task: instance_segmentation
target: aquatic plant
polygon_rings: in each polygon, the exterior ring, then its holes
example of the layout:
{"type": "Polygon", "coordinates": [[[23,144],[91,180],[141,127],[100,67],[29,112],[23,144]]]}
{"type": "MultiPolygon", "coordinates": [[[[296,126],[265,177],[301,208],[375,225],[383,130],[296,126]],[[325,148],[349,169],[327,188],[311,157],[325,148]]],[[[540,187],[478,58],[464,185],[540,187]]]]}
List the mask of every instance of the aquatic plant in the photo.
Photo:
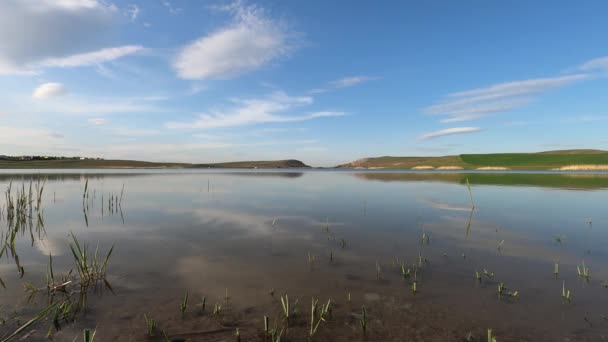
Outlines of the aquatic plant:
{"type": "Polygon", "coordinates": [[[376,271],[377,279],[380,280],[381,278],[381,268],[377,260],[376,262],[376,271]]]}
{"type": "Polygon", "coordinates": [[[401,265],[401,275],[404,280],[410,277],[411,271],[408,267],[406,271],[405,265],[403,262],[401,265]]]}
{"type": "Polygon", "coordinates": [[[88,329],[84,329],[83,334],[83,341],[86,342],[93,342],[96,334],[96,329],[92,332],[88,329]]]}
{"type": "Polygon", "coordinates": [[[85,243],[81,245],[73,233],[71,235],[73,242],[69,245],[77,267],[76,268],[79,274],[81,286],[87,287],[101,280],[105,280],[105,277],[107,268],[107,264],[114,248],[114,244],[112,245],[102,262],[98,257],[99,244],[97,247],[91,260],[87,244],[85,243]]]}
{"type": "Polygon", "coordinates": [[[215,303],[213,312],[213,316],[217,318],[221,314],[221,310],[222,308],[221,304],[215,303]]]}
{"type": "Polygon", "coordinates": [[[472,190],[467,176],[466,178],[465,178],[468,191],[470,198],[472,209],[475,209],[475,204],[473,198],[472,190]]]}
{"type": "Polygon", "coordinates": [[[565,281],[563,281],[562,292],[562,298],[568,302],[571,302],[572,297],[571,296],[571,292],[568,288],[568,291],[565,286],[565,281]]]}
{"type": "Polygon", "coordinates": [[[206,298],[207,297],[203,296],[201,301],[202,302],[197,305],[200,307],[200,312],[203,313],[205,309],[206,305],[206,298]]]}
{"type": "Polygon", "coordinates": [[[188,305],[188,300],[189,294],[187,289],[186,291],[182,303],[180,303],[179,308],[182,315],[184,315],[187,309],[188,305]]]}
{"type": "Polygon", "coordinates": [[[311,337],[315,335],[318,329],[321,322],[327,322],[326,320],[330,314],[331,310],[330,306],[332,301],[330,300],[325,304],[321,304],[320,311],[318,305],[318,299],[312,298],[311,311],[311,322],[309,336],[311,337]],[[318,312],[318,318],[316,317],[318,312]]]}
{"type": "Polygon", "coordinates": [[[363,336],[365,336],[367,331],[367,318],[365,306],[362,306],[362,316],[360,320],[360,325],[362,332],[363,336]]]}
{"type": "Polygon", "coordinates": [[[584,278],[588,281],[589,277],[589,268],[585,266],[585,263],[583,259],[582,263],[582,267],[578,265],[577,266],[577,272],[579,277],[583,277],[584,278]]]}
{"type": "Polygon", "coordinates": [[[6,342],[11,340],[27,329],[29,327],[37,322],[43,318],[53,310],[57,305],[57,303],[53,304],[52,304],[43,310],[30,320],[24,324],[16,330],[11,334],[3,338],[0,342],[6,342]]]}
{"type": "Polygon", "coordinates": [[[559,274],[559,264],[560,263],[556,262],[554,264],[554,275],[557,277],[559,274]]]}
{"type": "Polygon", "coordinates": [[[289,298],[287,294],[284,294],[286,295],[280,297],[282,309],[283,314],[286,321],[289,321],[290,315],[290,307],[289,298]]]}
{"type": "Polygon", "coordinates": [[[239,342],[241,341],[240,336],[240,332],[238,327],[237,326],[235,333],[236,341],[239,342]]]}
{"type": "Polygon", "coordinates": [[[488,329],[487,332],[487,341],[490,342],[497,342],[497,340],[493,335],[493,329],[488,329]]]}
{"type": "Polygon", "coordinates": [[[269,334],[269,318],[268,316],[264,316],[264,336],[268,336],[269,334]]]}
{"type": "Polygon", "coordinates": [[[144,318],[146,323],[148,336],[154,336],[156,333],[157,327],[157,323],[154,319],[148,318],[144,313],[144,318]]]}

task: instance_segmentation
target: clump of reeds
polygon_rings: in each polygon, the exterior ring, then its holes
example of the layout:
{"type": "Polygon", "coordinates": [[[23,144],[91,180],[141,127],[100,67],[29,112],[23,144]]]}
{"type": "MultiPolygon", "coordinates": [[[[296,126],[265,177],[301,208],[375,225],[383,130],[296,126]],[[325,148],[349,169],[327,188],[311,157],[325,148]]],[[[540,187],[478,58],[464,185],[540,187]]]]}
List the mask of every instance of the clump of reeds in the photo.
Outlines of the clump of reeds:
{"type": "Polygon", "coordinates": [[[577,265],[577,270],[578,276],[584,278],[588,281],[589,280],[590,270],[588,267],[587,268],[583,259],[582,264],[582,266],[577,265]]]}
{"type": "Polygon", "coordinates": [[[114,246],[113,244],[103,260],[98,259],[99,244],[97,247],[92,257],[91,256],[86,243],[81,245],[73,233],[71,235],[73,242],[69,244],[77,267],[76,268],[79,274],[80,281],[80,285],[87,287],[105,279],[107,264],[113,250],[114,246]]]}
{"type": "Polygon", "coordinates": [[[154,319],[148,318],[144,313],[144,317],[146,324],[147,328],[147,332],[148,336],[154,336],[156,333],[157,327],[157,323],[154,319]]]}
{"type": "Polygon", "coordinates": [[[315,335],[319,327],[321,322],[327,322],[328,317],[331,315],[331,299],[325,304],[321,304],[319,311],[318,299],[312,298],[311,311],[311,323],[310,327],[309,336],[311,337],[315,335]]]}

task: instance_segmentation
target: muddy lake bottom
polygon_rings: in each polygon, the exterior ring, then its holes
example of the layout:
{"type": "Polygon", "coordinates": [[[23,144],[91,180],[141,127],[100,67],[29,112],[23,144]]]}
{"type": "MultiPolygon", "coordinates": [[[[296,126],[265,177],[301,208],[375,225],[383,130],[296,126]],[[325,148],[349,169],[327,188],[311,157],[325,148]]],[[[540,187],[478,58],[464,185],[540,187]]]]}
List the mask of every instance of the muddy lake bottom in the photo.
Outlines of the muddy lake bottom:
{"type": "Polygon", "coordinates": [[[211,341],[237,341],[237,327],[242,341],[273,341],[264,331],[264,316],[268,317],[268,330],[282,332],[280,341],[486,341],[489,328],[498,341],[608,341],[608,174],[440,173],[281,171],[135,171],[72,170],[57,172],[17,170],[0,172],[0,249],[4,248],[0,263],[0,342],[50,305],[49,313],[16,335],[11,341],[82,341],[83,330],[96,331],[95,341],[166,341],[211,341]],[[81,249],[87,248],[87,264],[97,272],[80,270],[75,240],[81,249]],[[311,320],[319,321],[321,308],[329,299],[332,304],[311,338],[311,320]],[[149,337],[146,319],[153,319],[157,326],[149,337]],[[311,317],[313,298],[318,300],[316,315],[311,317]],[[100,265],[112,247],[105,268],[100,265]],[[289,300],[288,319],[283,307],[289,300]],[[93,281],[84,287],[87,274],[93,281]],[[13,219],[8,212],[20,212],[13,219]]]}

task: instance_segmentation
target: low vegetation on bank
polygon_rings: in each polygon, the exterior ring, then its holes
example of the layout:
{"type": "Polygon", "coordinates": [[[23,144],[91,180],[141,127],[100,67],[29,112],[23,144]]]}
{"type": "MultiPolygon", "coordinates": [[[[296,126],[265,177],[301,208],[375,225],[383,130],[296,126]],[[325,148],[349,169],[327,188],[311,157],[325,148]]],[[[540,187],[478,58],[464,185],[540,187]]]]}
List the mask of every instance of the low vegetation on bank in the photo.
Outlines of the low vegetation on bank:
{"type": "Polygon", "coordinates": [[[608,170],[608,151],[594,150],[563,150],[559,151],[550,151],[535,153],[505,153],[483,154],[464,154],[452,156],[430,157],[394,157],[388,156],[362,159],[346,164],[337,167],[341,168],[364,169],[401,169],[424,170],[458,170],[462,169],[471,170],[546,170],[575,171],[601,171],[608,170]]]}

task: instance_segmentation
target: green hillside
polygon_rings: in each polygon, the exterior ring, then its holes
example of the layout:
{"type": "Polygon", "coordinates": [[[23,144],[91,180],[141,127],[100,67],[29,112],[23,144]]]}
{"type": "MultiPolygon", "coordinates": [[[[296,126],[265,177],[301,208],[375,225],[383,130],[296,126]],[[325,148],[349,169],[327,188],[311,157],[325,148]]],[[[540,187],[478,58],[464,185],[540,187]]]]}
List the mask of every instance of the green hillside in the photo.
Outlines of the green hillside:
{"type": "Polygon", "coordinates": [[[430,157],[393,157],[387,156],[361,159],[350,163],[338,166],[340,168],[385,169],[400,169],[449,168],[456,169],[501,168],[519,170],[548,170],[568,166],[577,165],[596,166],[608,168],[608,151],[594,150],[561,150],[535,153],[505,153],[483,154],[464,154],[452,156],[430,157]]]}

